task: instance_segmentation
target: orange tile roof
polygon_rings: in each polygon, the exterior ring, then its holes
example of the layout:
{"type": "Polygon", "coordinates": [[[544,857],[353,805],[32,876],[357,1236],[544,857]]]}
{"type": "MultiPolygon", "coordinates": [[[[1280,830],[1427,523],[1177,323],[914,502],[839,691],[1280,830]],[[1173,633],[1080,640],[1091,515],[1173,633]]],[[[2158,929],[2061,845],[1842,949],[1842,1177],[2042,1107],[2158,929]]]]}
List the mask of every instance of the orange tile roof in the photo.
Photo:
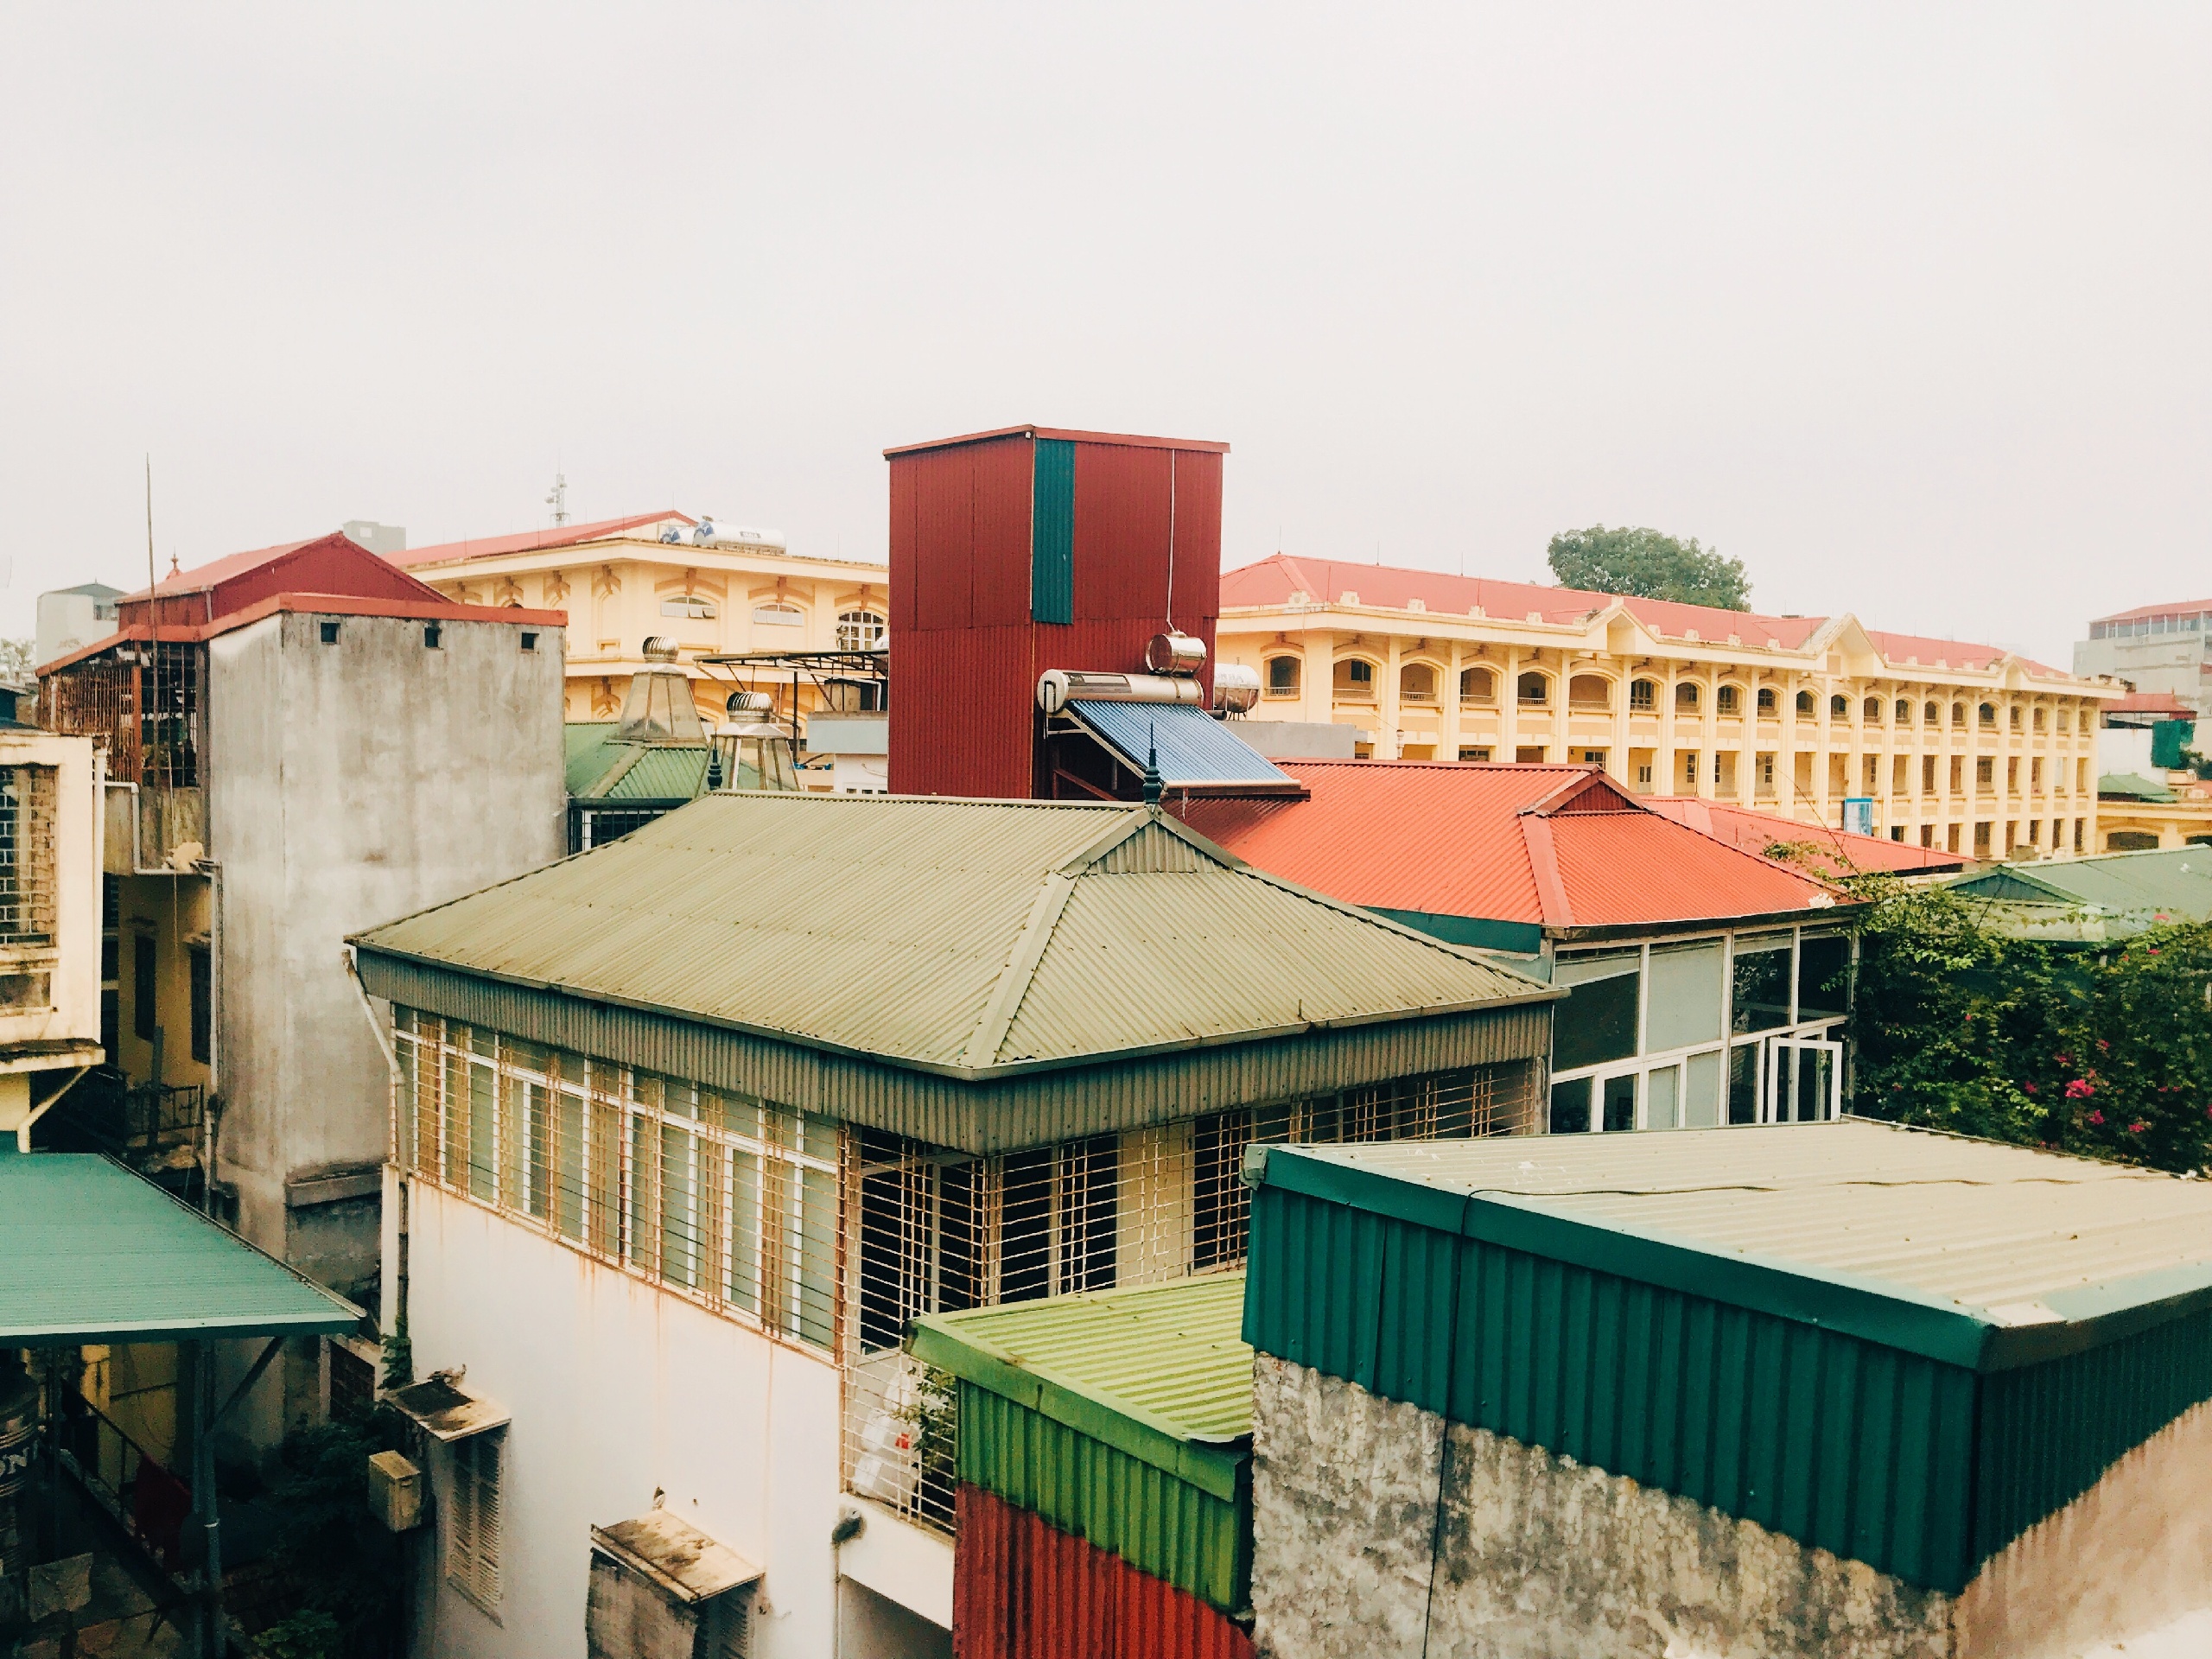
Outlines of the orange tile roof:
{"type": "Polygon", "coordinates": [[[441,563],[567,547],[618,536],[626,531],[671,519],[695,524],[693,518],[671,509],[611,519],[495,537],[461,540],[411,550],[391,556],[391,562],[408,569],[441,563]]]}
{"type": "Polygon", "coordinates": [[[1777,814],[1764,813],[1719,801],[1692,797],[1639,797],[1647,809],[1750,853],[1764,856],[1765,848],[1779,842],[1809,843],[1821,849],[1820,865],[1831,876],[1884,871],[1904,874],[1962,870],[1971,861],[1961,855],[1809,824],[1777,814]]]}
{"type": "Polygon", "coordinates": [[[1306,800],[1193,800],[1175,809],[1189,825],[1258,868],[1342,900],[1382,909],[1541,925],[1555,930],[1709,922],[1822,907],[1834,899],[1826,884],[1645,810],[1596,768],[1391,761],[1280,761],[1310,792],[1306,800]]]}

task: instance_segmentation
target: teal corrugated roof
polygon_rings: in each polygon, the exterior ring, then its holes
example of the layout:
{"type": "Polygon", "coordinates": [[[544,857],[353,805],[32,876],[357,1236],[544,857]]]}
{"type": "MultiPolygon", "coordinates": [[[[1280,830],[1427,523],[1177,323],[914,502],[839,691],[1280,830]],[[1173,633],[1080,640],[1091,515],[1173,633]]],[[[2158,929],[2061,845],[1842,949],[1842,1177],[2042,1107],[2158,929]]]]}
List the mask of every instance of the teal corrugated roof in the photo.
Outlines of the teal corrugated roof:
{"type": "Polygon", "coordinates": [[[346,1332],[359,1325],[361,1312],[121,1166],[97,1155],[0,1153],[0,1346],[346,1332]]]}
{"type": "Polygon", "coordinates": [[[2174,791],[2164,783],[2134,773],[2116,773],[2101,775],[2098,784],[2098,792],[2101,798],[2110,796],[2153,803],[2171,803],[2177,799],[2174,791]]]}
{"type": "Polygon", "coordinates": [[[2005,867],[1953,883],[1954,891],[1978,897],[2097,906],[2104,913],[2147,923],[2162,917],[2176,920],[2212,919],[2212,846],[2187,846],[2005,867]]]}
{"type": "Polygon", "coordinates": [[[707,795],[611,844],[358,937],[361,950],[625,1004],[976,1081],[1035,1068],[1242,1042],[1490,1011],[1559,995],[1482,957],[1254,871],[1160,814],[1140,807],[779,792],[707,795]]]}
{"type": "Polygon", "coordinates": [[[655,746],[637,749],[635,761],[594,788],[579,792],[602,800],[690,800],[704,791],[709,752],[706,747],[655,746]]]}
{"type": "Polygon", "coordinates": [[[565,777],[567,793],[579,795],[604,775],[613,761],[609,751],[616,728],[615,721],[601,722],[572,722],[563,726],[565,777]]]}

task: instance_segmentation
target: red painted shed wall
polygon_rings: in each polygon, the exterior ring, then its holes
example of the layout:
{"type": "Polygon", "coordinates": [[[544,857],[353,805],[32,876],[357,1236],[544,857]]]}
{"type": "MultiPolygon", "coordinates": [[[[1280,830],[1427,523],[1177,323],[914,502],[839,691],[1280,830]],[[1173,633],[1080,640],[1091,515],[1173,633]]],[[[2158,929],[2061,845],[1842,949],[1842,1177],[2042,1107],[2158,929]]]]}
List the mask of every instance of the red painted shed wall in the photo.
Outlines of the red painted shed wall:
{"type": "Polygon", "coordinates": [[[958,1532],[954,1569],[953,1649],[957,1659],[1253,1659],[1249,1635],[1217,1609],[980,1488],[963,1484],[957,1495],[958,1532]]]}
{"type": "Polygon", "coordinates": [[[1030,619],[1031,513],[1035,440],[1026,431],[890,454],[889,586],[899,625],[890,657],[889,784],[898,792],[1014,799],[1050,794],[1039,773],[1034,694],[1038,677],[1050,668],[1139,671],[1149,639],[1173,623],[1205,641],[1209,657],[1200,677],[1210,697],[1219,594],[1222,455],[1217,448],[1178,448],[1160,440],[1076,442],[1073,537],[1073,622],[1039,625],[1030,619]]]}

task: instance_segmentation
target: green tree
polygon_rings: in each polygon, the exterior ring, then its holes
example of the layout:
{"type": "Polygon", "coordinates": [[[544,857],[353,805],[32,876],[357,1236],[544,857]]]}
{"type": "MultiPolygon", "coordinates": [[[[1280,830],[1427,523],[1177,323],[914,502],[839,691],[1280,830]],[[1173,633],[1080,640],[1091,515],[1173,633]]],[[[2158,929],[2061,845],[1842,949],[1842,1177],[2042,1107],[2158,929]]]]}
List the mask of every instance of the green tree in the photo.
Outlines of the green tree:
{"type": "Polygon", "coordinates": [[[1985,925],[1980,907],[1943,889],[1907,889],[1888,877],[1872,877],[1849,885],[1873,900],[1861,924],[1861,951],[1853,1012],[1857,1112],[1906,1122],[2181,1172],[2206,1170],[2212,1156],[2212,925],[2163,925],[2117,945],[2086,948],[2012,938],[1985,925]]]}
{"type": "Polygon", "coordinates": [[[1650,528],[1609,528],[1601,524],[1554,534],[1548,545],[1548,563],[1555,577],[1565,586],[1604,593],[1668,600],[1740,611],[1749,610],[1750,588],[1742,563],[1701,547],[1694,537],[1686,542],[1650,528]]]}

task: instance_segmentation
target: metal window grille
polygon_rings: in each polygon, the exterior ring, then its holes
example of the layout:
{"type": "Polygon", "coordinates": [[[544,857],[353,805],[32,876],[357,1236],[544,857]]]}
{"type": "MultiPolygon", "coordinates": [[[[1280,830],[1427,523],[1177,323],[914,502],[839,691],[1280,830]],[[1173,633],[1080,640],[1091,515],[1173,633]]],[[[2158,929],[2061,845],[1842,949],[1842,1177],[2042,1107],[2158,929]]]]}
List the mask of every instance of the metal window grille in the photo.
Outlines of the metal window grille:
{"type": "Polygon", "coordinates": [[[0,946],[41,948],[52,945],[55,936],[54,815],[56,785],[54,767],[28,766],[0,768],[0,946]]]}
{"type": "Polygon", "coordinates": [[[396,1048],[400,1069],[392,1131],[401,1165],[416,1176],[497,1208],[571,1246],[671,1288],[726,1316],[818,1349],[835,1349],[840,1312],[841,1136],[835,1121],[527,1043],[403,1008],[395,1013],[396,1048]]]}
{"type": "Polygon", "coordinates": [[[111,779],[181,789],[198,786],[198,756],[203,742],[205,647],[191,643],[163,643],[155,646],[129,645],[65,670],[41,683],[42,702],[50,711],[51,729],[60,734],[92,736],[106,747],[111,779]]]}

